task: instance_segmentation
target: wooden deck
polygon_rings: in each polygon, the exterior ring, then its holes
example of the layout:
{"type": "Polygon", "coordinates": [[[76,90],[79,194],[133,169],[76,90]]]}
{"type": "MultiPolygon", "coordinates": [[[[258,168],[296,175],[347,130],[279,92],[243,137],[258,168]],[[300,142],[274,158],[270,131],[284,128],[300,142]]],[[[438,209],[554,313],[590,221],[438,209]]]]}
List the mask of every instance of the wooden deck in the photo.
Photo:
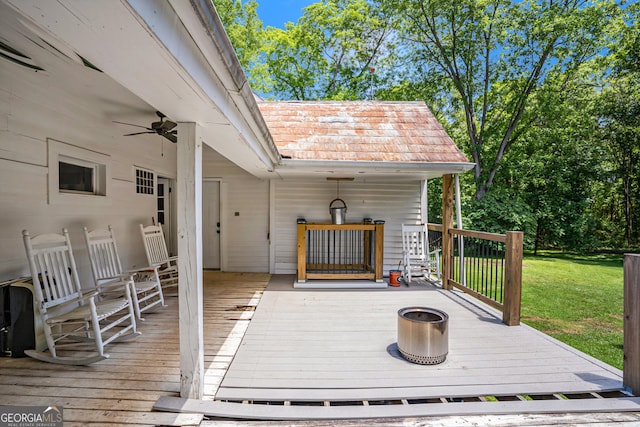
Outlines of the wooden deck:
{"type": "MultiPolygon", "coordinates": [[[[203,415],[260,419],[278,418],[291,420],[339,418],[374,425],[403,425],[408,417],[419,418],[421,425],[498,425],[594,422],[640,425],[640,405],[636,398],[620,398],[621,373],[526,327],[508,327],[501,325],[496,314],[453,293],[417,286],[378,290],[293,290],[293,276],[274,276],[265,292],[269,275],[205,272],[205,401],[182,401],[181,413],[153,411],[162,402],[178,402],[179,376],[177,298],[168,298],[169,307],[149,315],[139,328],[143,335],[133,341],[108,345],[111,358],[87,367],[60,366],[28,359],[0,358],[0,405],[62,405],[66,425],[217,425],[217,418],[203,421],[203,415]],[[412,305],[434,306],[450,314],[449,356],[444,364],[435,366],[412,365],[399,357],[395,349],[397,308],[412,305]],[[465,414],[464,419],[449,417],[455,414],[465,414]]],[[[286,421],[287,425],[326,425],[324,421],[286,421]]],[[[227,419],[222,424],[237,425],[227,419]]]]}
{"type": "MultiPolygon", "coordinates": [[[[115,343],[106,347],[111,358],[86,367],[54,365],[27,358],[0,358],[0,405],[42,405],[63,407],[65,426],[84,426],[92,424],[113,425],[199,425],[203,418],[202,414],[181,414],[153,411],[152,407],[160,396],[179,396],[180,370],[178,328],[178,301],[176,297],[166,297],[168,308],[145,315],[146,320],[138,325],[142,335],[132,341],[115,343]]],[[[248,323],[269,279],[268,274],[240,274],[211,272],[205,271],[204,277],[206,389],[211,395],[215,392],[236,350],[248,323]]]]}
{"type": "Polygon", "coordinates": [[[623,393],[622,372],[611,367],[526,326],[509,327],[502,324],[500,314],[458,292],[443,291],[427,284],[383,290],[310,290],[292,289],[293,277],[277,276],[272,279],[256,311],[237,353],[212,402],[163,399],[156,406],[168,409],[201,411],[211,416],[288,420],[440,417],[454,415],[472,416],[538,414],[575,414],[589,413],[593,420],[602,414],[627,412],[633,423],[640,423],[640,400],[623,393]],[[449,314],[449,355],[443,364],[432,366],[415,365],[406,361],[397,353],[397,312],[399,308],[416,305],[438,308],[449,314]]]}

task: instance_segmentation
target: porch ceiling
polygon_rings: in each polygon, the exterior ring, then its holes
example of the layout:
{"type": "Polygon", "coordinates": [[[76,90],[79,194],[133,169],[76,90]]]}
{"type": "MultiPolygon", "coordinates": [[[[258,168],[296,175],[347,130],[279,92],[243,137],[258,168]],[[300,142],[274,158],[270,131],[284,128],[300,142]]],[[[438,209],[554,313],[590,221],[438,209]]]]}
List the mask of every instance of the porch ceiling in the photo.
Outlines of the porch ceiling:
{"type": "MultiPolygon", "coordinates": [[[[103,112],[102,119],[145,124],[157,120],[156,110],[161,111],[175,122],[195,122],[201,126],[204,142],[250,173],[260,176],[268,176],[278,156],[253,99],[240,88],[230,59],[222,57],[219,49],[226,46],[213,43],[199,13],[209,13],[207,7],[191,2],[160,0],[98,2],[67,0],[44,2],[36,0],[1,0],[0,5],[1,26],[0,36],[6,44],[25,53],[49,78],[48,84],[57,85],[81,103],[90,103],[93,108],[103,112]],[[104,73],[82,68],[82,57],[104,73]]],[[[33,72],[17,65],[19,72],[33,72]]],[[[115,125],[121,127],[124,134],[132,129],[115,125]]],[[[156,135],[141,135],[145,137],[157,138],[156,135]]]]}

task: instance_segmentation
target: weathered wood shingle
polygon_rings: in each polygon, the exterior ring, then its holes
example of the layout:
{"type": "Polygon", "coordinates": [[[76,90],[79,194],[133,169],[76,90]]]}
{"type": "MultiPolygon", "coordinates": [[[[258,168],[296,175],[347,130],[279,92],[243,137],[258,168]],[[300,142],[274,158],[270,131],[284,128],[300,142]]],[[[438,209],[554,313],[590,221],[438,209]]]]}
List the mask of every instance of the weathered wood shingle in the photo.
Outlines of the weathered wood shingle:
{"type": "Polygon", "coordinates": [[[423,102],[339,101],[260,101],[258,104],[276,145],[283,156],[304,160],[406,162],[428,163],[432,162],[461,163],[469,162],[423,102]]]}

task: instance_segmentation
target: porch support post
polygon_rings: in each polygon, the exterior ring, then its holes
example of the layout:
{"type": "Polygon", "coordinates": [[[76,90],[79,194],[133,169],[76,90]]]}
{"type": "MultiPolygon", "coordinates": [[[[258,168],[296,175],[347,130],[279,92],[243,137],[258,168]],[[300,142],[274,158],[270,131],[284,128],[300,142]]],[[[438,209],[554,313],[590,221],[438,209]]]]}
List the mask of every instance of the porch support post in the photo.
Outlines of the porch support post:
{"type": "Polygon", "coordinates": [[[453,288],[449,283],[450,277],[452,273],[452,264],[453,240],[450,231],[453,227],[453,210],[454,212],[453,202],[454,184],[453,175],[449,174],[443,176],[442,180],[443,184],[442,197],[442,262],[443,266],[442,273],[442,288],[449,290],[453,288]]]}
{"type": "Polygon", "coordinates": [[[505,274],[504,291],[503,314],[503,323],[509,326],[516,326],[520,324],[521,308],[522,269],[523,251],[523,232],[519,231],[510,231],[506,233],[505,256],[505,274]]]}
{"type": "Polygon", "coordinates": [[[422,180],[421,183],[420,206],[421,205],[420,213],[421,217],[421,223],[428,224],[428,180],[422,180]]]}
{"type": "Polygon", "coordinates": [[[623,347],[624,351],[623,370],[623,384],[630,389],[634,396],[640,395],[640,254],[625,254],[624,261],[624,313],[623,328],[624,334],[623,347]]]}
{"type": "Polygon", "coordinates": [[[204,383],[203,305],[202,216],[202,143],[199,127],[194,123],[179,123],[177,128],[178,132],[177,157],[177,196],[178,254],[179,284],[178,288],[179,306],[180,362],[181,375],[180,394],[183,398],[199,399],[203,398],[204,383]]]}

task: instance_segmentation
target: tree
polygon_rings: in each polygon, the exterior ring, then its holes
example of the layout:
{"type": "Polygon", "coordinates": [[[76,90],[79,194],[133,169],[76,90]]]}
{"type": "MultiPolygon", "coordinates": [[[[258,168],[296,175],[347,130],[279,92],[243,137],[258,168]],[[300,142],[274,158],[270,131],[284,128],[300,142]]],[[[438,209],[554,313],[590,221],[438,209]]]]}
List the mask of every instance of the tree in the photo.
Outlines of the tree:
{"type": "Polygon", "coordinates": [[[266,29],[267,43],[264,50],[266,69],[269,76],[260,89],[265,93],[285,99],[309,100],[322,99],[365,99],[370,97],[372,79],[382,79],[381,73],[371,74],[378,66],[392,60],[391,21],[385,8],[380,5],[384,2],[361,0],[329,0],[309,5],[297,23],[288,23],[284,30],[270,27],[266,29]]]}
{"type": "Polygon", "coordinates": [[[460,110],[464,112],[464,123],[468,149],[475,164],[475,191],[477,199],[481,199],[491,187],[504,157],[538,116],[537,111],[529,105],[530,99],[549,77],[563,74],[568,83],[583,62],[600,53],[609,37],[607,25],[618,10],[612,1],[597,3],[581,0],[507,2],[499,0],[396,0],[395,4],[402,20],[402,37],[412,45],[408,53],[415,62],[427,64],[424,80],[441,81],[446,77],[447,86],[441,88],[442,92],[451,94],[452,111],[460,110]]]}
{"type": "Polygon", "coordinates": [[[609,203],[601,203],[600,209],[602,218],[614,219],[608,232],[615,235],[616,221],[618,217],[624,222],[624,242],[627,246],[637,243],[639,239],[638,226],[640,219],[638,208],[640,204],[640,25],[637,19],[640,12],[640,6],[636,3],[626,10],[629,26],[623,27],[622,36],[612,49],[614,53],[613,71],[608,84],[603,90],[598,101],[598,130],[596,137],[604,143],[607,149],[607,157],[610,170],[606,185],[600,186],[601,192],[600,197],[609,203]]]}
{"type": "Polygon", "coordinates": [[[263,56],[265,40],[265,35],[263,23],[257,13],[258,4],[256,0],[248,0],[244,2],[240,0],[212,0],[242,67],[249,81],[259,87],[266,77],[263,56]]]}

